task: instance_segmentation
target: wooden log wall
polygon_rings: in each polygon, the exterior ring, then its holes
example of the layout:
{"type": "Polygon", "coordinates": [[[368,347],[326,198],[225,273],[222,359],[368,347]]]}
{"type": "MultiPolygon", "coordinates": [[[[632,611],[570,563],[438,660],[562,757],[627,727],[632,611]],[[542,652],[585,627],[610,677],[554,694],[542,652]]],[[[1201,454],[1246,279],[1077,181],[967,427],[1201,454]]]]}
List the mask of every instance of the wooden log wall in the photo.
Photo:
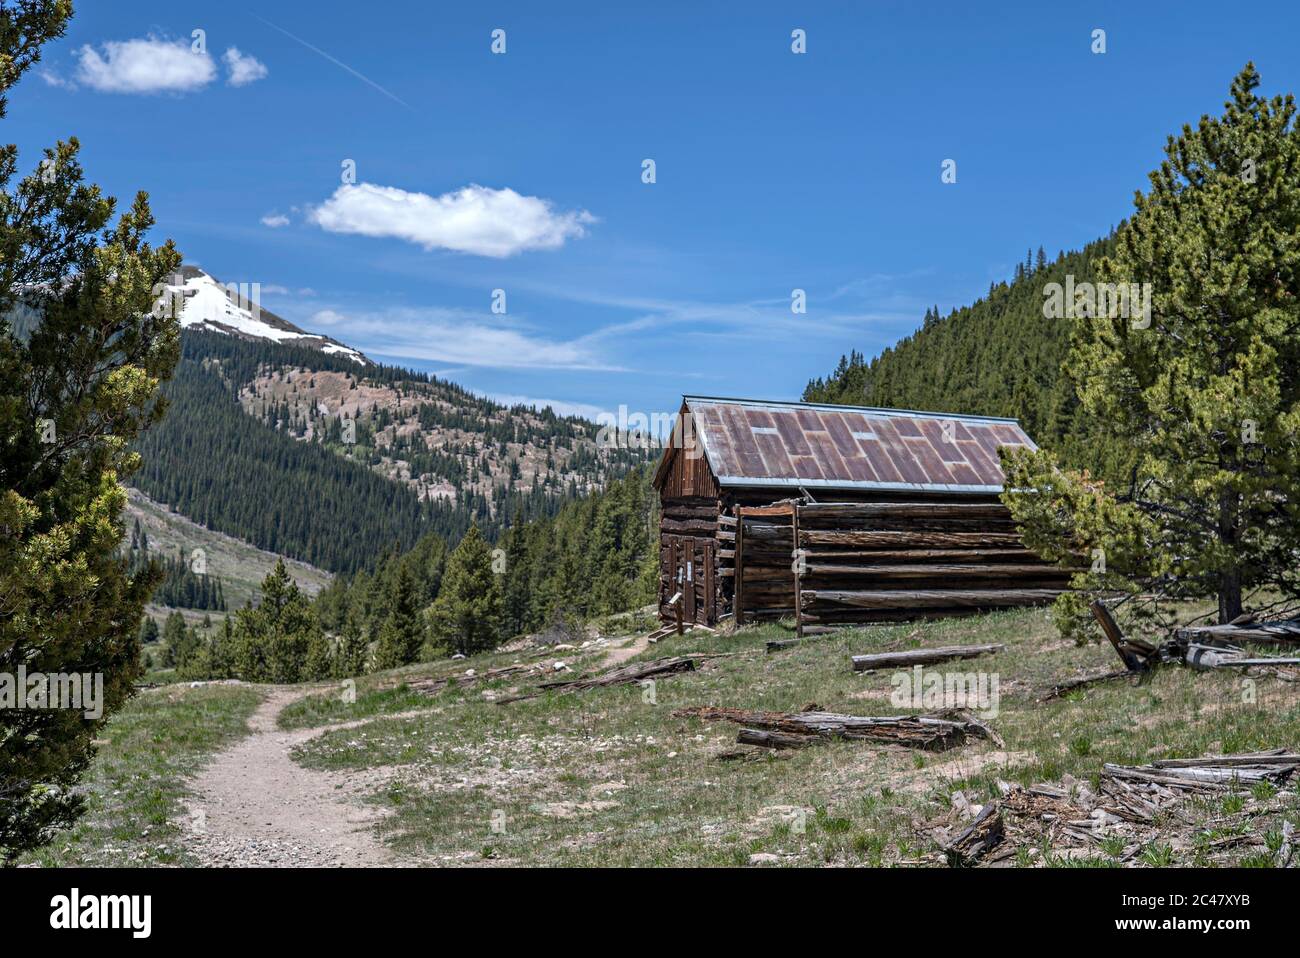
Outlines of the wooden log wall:
{"type": "Polygon", "coordinates": [[[739,574],[734,592],[740,596],[739,604],[733,606],[741,622],[765,618],[777,618],[795,615],[795,580],[792,567],[793,553],[793,503],[780,506],[736,507],[738,536],[741,540],[739,574]]]}
{"type": "Polygon", "coordinates": [[[936,616],[1048,602],[1067,588],[1070,573],[1042,560],[1023,546],[1007,507],[993,497],[983,501],[917,501],[801,503],[796,506],[799,533],[797,546],[801,551],[798,625],[802,628],[936,616]]]}

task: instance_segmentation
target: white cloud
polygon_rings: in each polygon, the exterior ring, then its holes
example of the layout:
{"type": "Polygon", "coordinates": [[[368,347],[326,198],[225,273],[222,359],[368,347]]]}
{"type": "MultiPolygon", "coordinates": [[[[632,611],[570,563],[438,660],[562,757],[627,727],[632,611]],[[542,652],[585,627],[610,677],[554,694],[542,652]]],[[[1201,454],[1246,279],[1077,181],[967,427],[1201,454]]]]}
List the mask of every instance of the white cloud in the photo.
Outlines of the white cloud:
{"type": "Polygon", "coordinates": [[[290,221],[288,217],[282,214],[274,213],[262,216],[260,222],[264,225],[273,229],[281,228],[289,225],[290,221]]]}
{"type": "Polygon", "coordinates": [[[243,86],[268,76],[268,70],[266,66],[251,55],[242,54],[237,48],[232,46],[225,51],[222,58],[228,70],[228,83],[233,86],[243,86]]]}
{"type": "Polygon", "coordinates": [[[206,51],[194,51],[188,42],[178,40],[172,41],[150,37],[123,41],[110,41],[102,44],[102,52],[88,45],[78,51],[77,81],[100,92],[138,94],[191,92],[209,84],[216,77],[216,66],[206,51]]]}
{"type": "Polygon", "coordinates": [[[585,225],[596,221],[587,211],[557,212],[549,200],[520,194],[509,188],[499,190],[473,185],[438,196],[364,183],[340,186],[330,198],[310,212],[310,219],[326,231],[378,237],[395,237],[432,249],[439,248],[502,259],[527,250],[558,249],[569,239],[585,236],[585,225]]]}
{"type": "Polygon", "coordinates": [[[585,340],[547,340],[520,328],[501,325],[499,317],[488,318],[467,309],[397,307],[374,313],[344,313],[334,309],[319,309],[303,324],[306,329],[330,328],[330,334],[365,352],[411,360],[442,362],[468,367],[577,369],[611,371],[623,368],[609,362],[585,340]]]}

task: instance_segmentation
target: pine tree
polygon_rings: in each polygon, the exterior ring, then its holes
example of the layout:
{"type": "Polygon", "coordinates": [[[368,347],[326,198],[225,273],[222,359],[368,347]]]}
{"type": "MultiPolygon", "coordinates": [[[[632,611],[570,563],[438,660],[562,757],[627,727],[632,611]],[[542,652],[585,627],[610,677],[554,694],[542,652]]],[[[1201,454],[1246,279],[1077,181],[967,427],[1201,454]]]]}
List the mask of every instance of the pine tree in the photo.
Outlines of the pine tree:
{"type": "Polygon", "coordinates": [[[302,681],[309,648],[321,631],[309,602],[289,575],[283,562],[280,558],[261,584],[261,602],[255,607],[248,607],[238,612],[234,631],[235,665],[238,675],[248,681],[290,683],[302,681]]]}
{"type": "Polygon", "coordinates": [[[309,635],[301,676],[302,680],[313,681],[331,678],[335,671],[334,652],[330,641],[318,628],[309,635]]]}
{"type": "Polygon", "coordinates": [[[141,645],[157,643],[160,638],[160,631],[156,621],[152,617],[146,616],[143,620],[140,631],[140,641],[141,645]]]}
{"type": "Polygon", "coordinates": [[[387,597],[387,613],[378,631],[378,640],[374,657],[374,670],[386,670],[413,663],[418,659],[424,639],[423,625],[416,601],[414,581],[406,563],[394,562],[396,568],[387,597]]]}
{"type": "Polygon", "coordinates": [[[341,636],[334,663],[334,677],[341,679],[362,675],[368,670],[369,660],[369,643],[358,614],[353,614],[354,610],[350,610],[343,623],[341,636]]]}
{"type": "Polygon", "coordinates": [[[430,632],[434,647],[469,655],[494,648],[501,638],[502,612],[500,585],[492,566],[491,555],[477,525],[473,525],[449,558],[440,594],[431,611],[430,632]]]}
{"type": "Polygon", "coordinates": [[[532,569],[527,543],[527,532],[521,510],[516,512],[509,529],[502,543],[506,563],[503,582],[503,632],[509,636],[519,635],[530,628],[529,603],[532,569]]]}
{"type": "Polygon", "coordinates": [[[1217,595],[1220,622],[1242,613],[1243,590],[1270,586],[1291,597],[1300,593],[1294,558],[1300,547],[1300,446],[1293,440],[1300,426],[1300,251],[1287,239],[1300,233],[1300,140],[1292,95],[1267,99],[1255,94],[1260,78],[1250,63],[1233,81],[1225,112],[1169,139],[1164,162],[1151,176],[1152,190],[1136,197],[1136,213],[1116,233],[1113,252],[1098,265],[1099,280],[1127,290],[1130,284],[1150,283],[1149,311],[1144,310],[1141,286],[1123,310],[1106,308],[1081,296],[1067,368],[1075,377],[1085,413],[1104,427],[1113,445],[1132,451],[1132,466],[1122,487],[1100,486],[1084,475],[1059,470],[1048,454],[1013,456],[1008,486],[1039,491],[1009,497],[1031,543],[1060,554],[1066,549],[1103,550],[1111,588],[1119,577],[1126,591],[1181,596],[1217,595]]]}
{"type": "MultiPolygon", "coordinates": [[[[115,202],[82,180],[77,140],[58,144],[16,185],[17,147],[0,147],[0,597],[0,672],[88,672],[104,674],[104,718],[92,722],[73,709],[0,709],[0,862],[40,843],[80,814],[83,800],[75,785],[89,763],[100,728],[129,697],[140,668],[138,630],[145,602],[156,581],[154,571],[131,573],[118,550],[126,534],[121,518],[126,496],[118,481],[138,465],[127,444],[161,416],[156,390],[176,364],[179,332],[175,314],[155,315],[153,290],[181,261],[170,242],[154,249],[143,241],[154,222],[143,193],[112,226],[115,202]],[[13,316],[26,317],[28,335],[15,334],[13,316]]],[[[72,12],[69,0],[29,0],[0,6],[0,120],[7,111],[7,93],[39,58],[42,45],[63,35],[72,12]]]]}

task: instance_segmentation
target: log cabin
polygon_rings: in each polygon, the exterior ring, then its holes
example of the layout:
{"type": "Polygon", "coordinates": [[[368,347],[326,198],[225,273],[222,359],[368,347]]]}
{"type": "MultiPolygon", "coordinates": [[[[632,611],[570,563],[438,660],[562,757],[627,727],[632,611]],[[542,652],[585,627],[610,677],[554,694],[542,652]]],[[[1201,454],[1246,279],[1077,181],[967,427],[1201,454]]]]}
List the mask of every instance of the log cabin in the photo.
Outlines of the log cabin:
{"type": "Polygon", "coordinates": [[[660,618],[712,625],[732,615],[738,623],[763,618],[793,618],[800,636],[850,624],[938,617],[1049,601],[1066,589],[1070,572],[1042,560],[1024,546],[1001,496],[1003,479],[998,452],[1002,446],[1037,448],[1015,419],[866,407],[685,396],[653,482],[660,499],[660,618]]]}

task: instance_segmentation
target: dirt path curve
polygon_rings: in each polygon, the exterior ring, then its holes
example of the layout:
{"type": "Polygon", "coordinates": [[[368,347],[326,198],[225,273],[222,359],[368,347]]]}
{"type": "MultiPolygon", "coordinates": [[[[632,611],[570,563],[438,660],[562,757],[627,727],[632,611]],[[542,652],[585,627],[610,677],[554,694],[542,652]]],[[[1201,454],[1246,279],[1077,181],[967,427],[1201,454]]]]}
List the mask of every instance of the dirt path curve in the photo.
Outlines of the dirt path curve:
{"type": "Polygon", "coordinates": [[[305,768],[292,761],[291,749],[327,731],[364,724],[359,722],[289,731],[280,730],[275,723],[282,708],[317,689],[273,688],[250,718],[251,734],[221,753],[194,779],[187,820],[182,823],[188,845],[203,865],[210,867],[299,867],[322,866],[370,867],[400,864],[374,835],[373,826],[383,816],[379,810],[361,803],[347,776],[305,768]]]}
{"type": "Polygon", "coordinates": [[[649,632],[647,634],[637,637],[620,646],[614,648],[609,651],[601,663],[601,668],[606,669],[617,667],[643,652],[649,648],[649,632]]]}

